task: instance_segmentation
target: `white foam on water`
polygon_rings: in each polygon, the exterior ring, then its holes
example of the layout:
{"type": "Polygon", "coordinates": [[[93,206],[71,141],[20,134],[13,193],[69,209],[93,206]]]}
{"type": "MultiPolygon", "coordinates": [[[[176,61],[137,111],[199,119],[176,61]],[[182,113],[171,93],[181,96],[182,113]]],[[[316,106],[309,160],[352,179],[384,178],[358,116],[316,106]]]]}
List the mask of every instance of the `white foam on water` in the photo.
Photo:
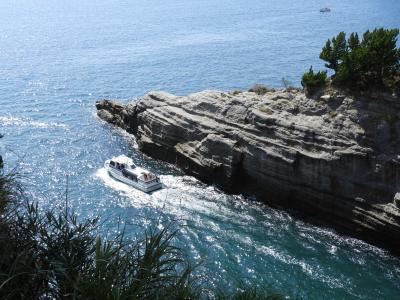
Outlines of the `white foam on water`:
{"type": "Polygon", "coordinates": [[[333,255],[335,255],[337,252],[337,246],[331,245],[328,250],[329,253],[333,255]]]}
{"type": "Polygon", "coordinates": [[[68,128],[68,126],[64,124],[60,123],[52,122],[43,122],[31,119],[31,118],[18,117],[8,116],[0,116],[0,125],[7,126],[31,127],[38,128],[68,128]]]}

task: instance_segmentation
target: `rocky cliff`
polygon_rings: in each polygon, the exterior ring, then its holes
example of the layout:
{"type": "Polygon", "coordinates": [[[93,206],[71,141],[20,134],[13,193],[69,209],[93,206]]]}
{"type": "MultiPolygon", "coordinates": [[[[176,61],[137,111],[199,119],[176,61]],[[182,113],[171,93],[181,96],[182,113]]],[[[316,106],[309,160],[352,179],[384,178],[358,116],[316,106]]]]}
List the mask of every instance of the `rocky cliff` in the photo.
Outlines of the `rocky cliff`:
{"type": "Polygon", "coordinates": [[[313,221],[329,225],[344,233],[360,238],[400,254],[400,99],[390,96],[377,95],[367,98],[359,97],[355,99],[333,91],[316,99],[307,98],[300,90],[282,91],[270,91],[262,96],[251,92],[227,93],[216,91],[206,91],[186,96],[176,96],[161,92],[152,92],[143,97],[125,104],[107,100],[97,101],[98,115],[103,119],[122,128],[135,135],[140,149],[152,157],[176,164],[186,172],[206,182],[216,184],[229,192],[256,195],[257,199],[271,205],[297,212],[313,221]]]}

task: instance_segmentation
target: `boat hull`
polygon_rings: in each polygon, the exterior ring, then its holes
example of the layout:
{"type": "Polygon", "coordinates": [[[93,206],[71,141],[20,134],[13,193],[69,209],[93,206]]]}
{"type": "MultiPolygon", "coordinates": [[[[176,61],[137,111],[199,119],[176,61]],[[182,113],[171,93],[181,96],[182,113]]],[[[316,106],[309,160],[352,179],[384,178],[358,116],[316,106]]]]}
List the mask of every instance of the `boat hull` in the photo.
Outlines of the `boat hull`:
{"type": "Polygon", "coordinates": [[[122,173],[108,166],[106,166],[106,168],[109,174],[114,178],[126,184],[131,186],[144,192],[149,193],[162,188],[162,183],[158,181],[151,182],[146,184],[139,181],[133,181],[123,176],[122,173]]]}

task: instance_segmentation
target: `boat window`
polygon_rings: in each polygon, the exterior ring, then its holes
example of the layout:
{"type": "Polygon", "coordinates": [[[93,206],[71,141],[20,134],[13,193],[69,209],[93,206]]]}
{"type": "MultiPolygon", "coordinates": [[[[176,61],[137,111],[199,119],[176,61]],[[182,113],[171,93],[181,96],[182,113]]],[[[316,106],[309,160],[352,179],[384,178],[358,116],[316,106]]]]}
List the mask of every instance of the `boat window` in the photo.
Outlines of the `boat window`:
{"type": "Polygon", "coordinates": [[[110,165],[113,166],[115,166],[115,162],[114,161],[110,161],[110,165]]]}
{"type": "Polygon", "coordinates": [[[134,165],[133,163],[130,167],[133,169],[137,168],[136,167],[135,163],[134,165]]]}

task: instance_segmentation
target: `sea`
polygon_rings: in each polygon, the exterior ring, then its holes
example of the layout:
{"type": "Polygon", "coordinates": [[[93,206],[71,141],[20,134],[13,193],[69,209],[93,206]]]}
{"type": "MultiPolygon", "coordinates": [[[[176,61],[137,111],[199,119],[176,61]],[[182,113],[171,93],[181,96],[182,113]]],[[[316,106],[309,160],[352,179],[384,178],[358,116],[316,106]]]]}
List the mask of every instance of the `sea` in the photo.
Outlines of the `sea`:
{"type": "Polygon", "coordinates": [[[96,116],[95,101],[104,98],[126,101],[133,100],[155,89],[181,95],[206,90],[246,90],[257,82],[273,87],[283,87],[283,79],[294,86],[300,86],[300,76],[312,65],[315,70],[325,69],[318,55],[326,40],[340,32],[361,32],[378,27],[400,28],[400,0],[168,0],[0,0],[0,133],[4,135],[0,142],[0,151],[6,163],[6,171],[17,168],[26,192],[43,208],[63,207],[68,190],[68,205],[82,218],[100,217],[101,232],[112,235],[124,228],[127,238],[135,239],[148,229],[174,227],[179,229],[175,242],[194,264],[200,263],[195,273],[209,290],[232,291],[247,284],[268,288],[287,294],[290,298],[317,299],[400,299],[400,259],[383,250],[330,229],[309,224],[287,213],[260,203],[269,200],[222,193],[216,186],[207,185],[185,174],[175,166],[148,157],[138,150],[133,136],[103,122],[96,116]],[[131,157],[137,164],[159,173],[166,188],[148,195],[111,179],[103,167],[104,160],[117,156],[131,157]],[[322,7],[330,7],[331,13],[320,13],[322,7]]]}

